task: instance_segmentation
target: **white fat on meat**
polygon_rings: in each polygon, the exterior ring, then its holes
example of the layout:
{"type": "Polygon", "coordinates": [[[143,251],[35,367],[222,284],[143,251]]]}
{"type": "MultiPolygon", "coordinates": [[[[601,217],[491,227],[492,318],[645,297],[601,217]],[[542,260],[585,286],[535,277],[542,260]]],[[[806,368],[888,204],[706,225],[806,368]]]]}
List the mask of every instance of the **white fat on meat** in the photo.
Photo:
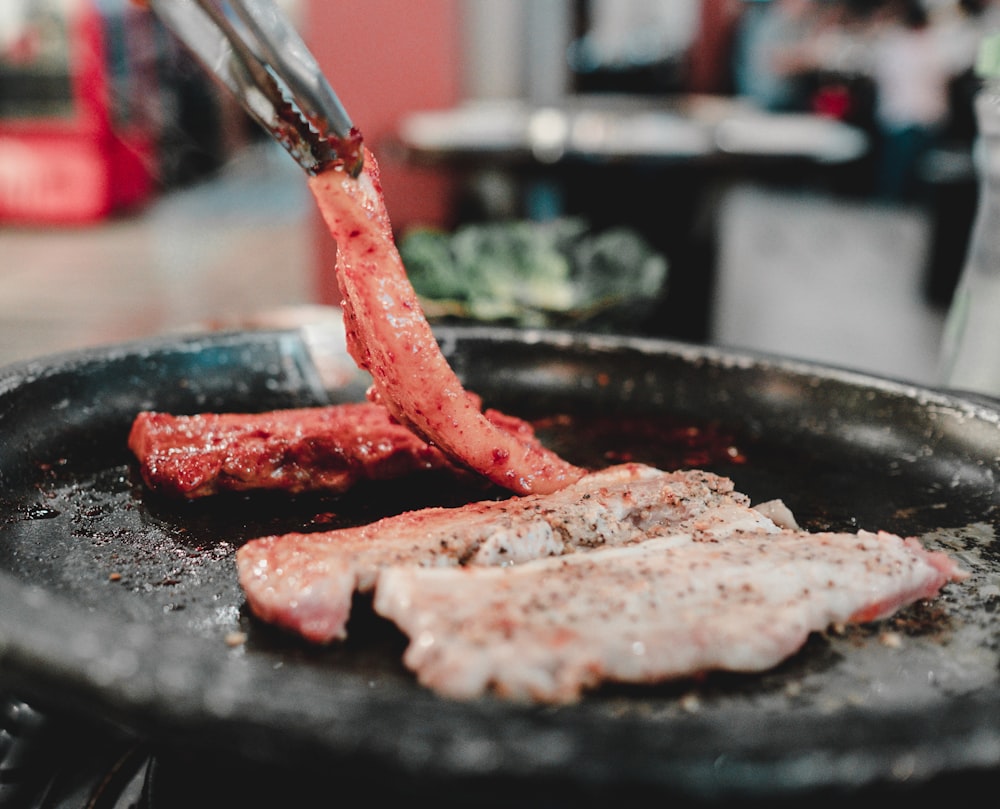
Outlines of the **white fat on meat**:
{"type": "Polygon", "coordinates": [[[715,670],[751,672],[769,669],[801,649],[809,634],[843,622],[875,620],[921,598],[933,597],[945,583],[965,575],[946,554],[926,551],[918,541],[884,533],[813,533],[772,528],[733,531],[721,522],[707,532],[678,532],[623,547],[608,547],[503,568],[477,567],[438,569],[395,567],[382,571],[374,597],[375,612],[394,621],[411,640],[403,660],[424,685],[450,698],[469,699],[491,692],[514,701],[567,703],[604,681],[638,683],[663,681],[715,670]]]}

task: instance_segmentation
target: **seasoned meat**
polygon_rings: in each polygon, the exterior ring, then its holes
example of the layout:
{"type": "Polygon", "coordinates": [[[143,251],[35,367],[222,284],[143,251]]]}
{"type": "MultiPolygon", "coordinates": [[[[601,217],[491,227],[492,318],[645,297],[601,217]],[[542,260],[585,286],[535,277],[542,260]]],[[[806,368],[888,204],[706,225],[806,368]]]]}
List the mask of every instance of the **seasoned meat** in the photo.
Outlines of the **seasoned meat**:
{"type": "Polygon", "coordinates": [[[793,515],[777,500],[756,511],[728,479],[700,471],[668,473],[635,463],[590,473],[564,460],[500,414],[491,419],[450,368],[424,316],[395,246],[374,157],[365,153],[365,170],[357,181],[337,168],[310,178],[310,187],[338,247],[336,269],[351,356],[374,380],[368,397],[455,462],[514,492],[511,499],[405,513],[364,526],[328,532],[264,537],[247,543],[237,551],[238,576],[254,615],[319,644],[344,638],[355,593],[372,592],[375,611],[395,622],[411,639],[403,660],[424,684],[445,696],[466,699],[492,692],[517,701],[570,702],[603,681],[650,682],[695,675],[713,669],[753,671],[769,668],[798,650],[810,634],[835,622],[876,620],[918,599],[934,596],[948,582],[966,575],[946,555],[927,552],[918,541],[883,533],[807,533],[796,528],[793,515]]]}
{"type": "Polygon", "coordinates": [[[361,480],[386,480],[429,469],[456,469],[442,453],[393,420],[385,409],[370,402],[249,414],[234,413],[179,416],[156,412],[139,412],[133,423],[127,443],[139,461],[142,478],[150,488],[166,495],[196,498],[227,490],[276,489],[294,493],[316,490],[344,492],[361,480]]]}
{"type": "Polygon", "coordinates": [[[309,534],[298,533],[260,538],[243,545],[236,554],[239,579],[252,611],[260,618],[322,643],[345,637],[353,593],[372,591],[385,568],[400,566],[448,567],[467,566],[505,566],[543,557],[560,555],[588,548],[629,544],[672,527],[701,532],[721,527],[777,530],[771,521],[749,507],[746,496],[734,491],[731,480],[702,471],[664,472],[639,464],[622,464],[591,474],[555,493],[473,503],[457,508],[433,508],[396,515],[364,526],[309,534]]]}
{"type": "Polygon", "coordinates": [[[372,375],[371,399],[387,407],[394,417],[457,462],[477,472],[496,484],[519,494],[553,492],[580,478],[586,472],[516,431],[506,430],[482,413],[479,398],[466,391],[444,357],[407,276],[394,241],[391,224],[384,203],[377,163],[366,151],[364,172],[356,179],[340,168],[332,168],[309,179],[309,186],[337,246],[336,277],[341,294],[349,352],[359,367],[372,375]]]}
{"type": "Polygon", "coordinates": [[[835,623],[874,620],[918,599],[934,597],[945,583],[964,575],[948,557],[924,550],[918,541],[885,533],[725,532],[702,534],[678,533],[631,545],[527,562],[513,567],[424,568],[398,565],[381,572],[374,601],[375,611],[393,620],[411,639],[403,660],[425,686],[452,698],[470,699],[491,691],[513,700],[560,703],[578,699],[582,692],[606,680],[638,683],[668,680],[718,669],[751,673],[770,668],[796,652],[811,633],[835,623]]]}

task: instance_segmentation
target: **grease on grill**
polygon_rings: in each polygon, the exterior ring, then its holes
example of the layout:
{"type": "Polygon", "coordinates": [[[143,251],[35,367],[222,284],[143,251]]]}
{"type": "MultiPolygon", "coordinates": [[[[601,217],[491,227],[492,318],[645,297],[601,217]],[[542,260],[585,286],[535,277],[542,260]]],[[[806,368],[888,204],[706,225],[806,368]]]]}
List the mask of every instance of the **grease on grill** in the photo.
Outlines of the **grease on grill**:
{"type": "Polygon", "coordinates": [[[746,450],[742,448],[735,432],[716,422],[697,423],[665,416],[587,416],[560,415],[537,419],[533,423],[536,429],[555,450],[590,468],[635,461],[648,463],[662,469],[695,468],[714,468],[731,465],[745,465],[748,461],[746,450]],[[589,448],[590,454],[581,457],[581,447],[589,448]]]}

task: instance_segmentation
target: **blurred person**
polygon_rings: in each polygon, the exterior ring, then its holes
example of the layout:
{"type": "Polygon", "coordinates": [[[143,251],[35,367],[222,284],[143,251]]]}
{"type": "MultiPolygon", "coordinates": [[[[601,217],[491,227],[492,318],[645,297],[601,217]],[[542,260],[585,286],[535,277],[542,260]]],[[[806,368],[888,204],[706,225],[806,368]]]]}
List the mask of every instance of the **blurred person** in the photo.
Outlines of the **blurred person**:
{"type": "Polygon", "coordinates": [[[947,134],[951,140],[971,145],[976,133],[976,126],[973,108],[973,99],[980,83],[974,69],[979,46],[984,36],[1000,30],[1000,4],[992,0],[955,0],[935,9],[932,18],[932,24],[949,65],[951,74],[950,93],[950,117],[947,134]]]}
{"type": "Polygon", "coordinates": [[[954,74],[961,74],[974,66],[980,42],[985,34],[1000,30],[1000,4],[991,0],[954,0],[945,4],[936,6],[931,13],[930,20],[954,74]]]}
{"type": "Polygon", "coordinates": [[[815,0],[747,0],[747,6],[741,19],[736,37],[734,60],[734,79],[736,92],[767,111],[802,111],[809,107],[809,95],[802,78],[813,69],[815,61],[811,48],[813,37],[820,19],[815,0]]]}
{"type": "Polygon", "coordinates": [[[686,62],[697,27],[700,6],[698,0],[588,0],[581,4],[586,28],[581,37],[570,45],[569,59],[580,89],[586,92],[597,91],[652,93],[677,92],[685,85],[686,62]]]}
{"type": "Polygon", "coordinates": [[[697,21],[698,6],[696,2],[672,0],[589,0],[586,4],[589,28],[577,46],[586,52],[581,54],[591,63],[616,67],[651,64],[687,51],[694,34],[697,21]]]}
{"type": "Polygon", "coordinates": [[[880,200],[892,202],[911,202],[917,199],[921,185],[920,172],[923,160],[947,124],[950,112],[949,91],[951,72],[949,61],[931,25],[927,8],[921,0],[890,0],[885,6],[872,43],[872,75],[875,91],[875,118],[878,136],[875,193],[880,200]]]}
{"type": "Polygon", "coordinates": [[[872,128],[873,91],[868,73],[870,28],[869,21],[872,10],[865,0],[823,0],[824,18],[813,39],[812,50],[815,62],[815,87],[811,101],[812,110],[821,115],[844,121],[870,132],[872,128]]]}
{"type": "Polygon", "coordinates": [[[974,101],[983,81],[976,73],[975,66],[980,45],[985,36],[1000,31],[1000,4],[994,0],[939,0],[932,10],[932,25],[949,65],[949,116],[945,127],[938,135],[938,145],[934,151],[934,159],[927,161],[925,173],[930,183],[928,198],[932,215],[925,286],[925,294],[933,305],[945,308],[951,305],[959,277],[968,255],[970,237],[978,206],[979,185],[974,156],[978,127],[974,101]]]}

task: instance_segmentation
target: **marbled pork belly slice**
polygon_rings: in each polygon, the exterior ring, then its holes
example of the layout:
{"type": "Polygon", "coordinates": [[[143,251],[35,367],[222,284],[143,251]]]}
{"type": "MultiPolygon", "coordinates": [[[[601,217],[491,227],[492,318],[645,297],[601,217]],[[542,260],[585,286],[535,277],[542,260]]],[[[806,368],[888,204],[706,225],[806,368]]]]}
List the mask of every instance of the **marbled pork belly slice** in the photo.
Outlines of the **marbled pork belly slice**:
{"type": "Polygon", "coordinates": [[[603,681],[646,683],[686,677],[711,670],[754,672],[771,668],[800,649],[810,633],[840,622],[861,622],[881,618],[914,601],[935,596],[944,584],[965,575],[946,554],[926,551],[918,541],[884,533],[837,534],[785,530],[778,533],[679,534],[631,545],[535,561],[509,568],[428,569],[398,566],[382,572],[373,601],[376,612],[394,621],[411,640],[403,659],[422,684],[450,698],[469,699],[491,692],[519,702],[570,703],[603,681]]]}
{"type": "Polygon", "coordinates": [[[350,403],[321,407],[280,410],[258,413],[211,413],[180,415],[148,411],[139,413],[134,420],[127,443],[138,460],[143,480],[150,489],[171,496],[198,498],[224,491],[244,491],[258,489],[282,490],[291,493],[322,490],[337,494],[348,490],[362,480],[386,480],[425,470],[446,469],[466,475],[439,451],[393,420],[386,409],[371,403],[350,403]]]}
{"type": "Polygon", "coordinates": [[[745,495],[734,491],[731,479],[700,471],[665,472],[640,464],[623,464],[595,472],[555,493],[472,503],[458,508],[430,508],[389,517],[364,526],[317,533],[296,533],[252,539],[237,551],[237,571],[248,604],[256,616],[321,644],[344,637],[354,592],[371,592],[384,568],[403,565],[432,567],[501,566],[588,548],[637,542],[670,526],[689,525],[692,531],[718,524],[774,527],[772,522],[750,508],[745,495]]]}
{"type": "Polygon", "coordinates": [[[459,463],[518,495],[553,492],[580,478],[586,471],[515,431],[504,429],[482,412],[479,398],[465,390],[441,351],[399,257],[382,191],[376,159],[366,150],[363,173],[356,179],[341,167],[333,167],[309,179],[310,188],[337,247],[335,273],[342,299],[348,350],[358,367],[372,374],[371,398],[387,407],[395,418],[459,463]]]}

